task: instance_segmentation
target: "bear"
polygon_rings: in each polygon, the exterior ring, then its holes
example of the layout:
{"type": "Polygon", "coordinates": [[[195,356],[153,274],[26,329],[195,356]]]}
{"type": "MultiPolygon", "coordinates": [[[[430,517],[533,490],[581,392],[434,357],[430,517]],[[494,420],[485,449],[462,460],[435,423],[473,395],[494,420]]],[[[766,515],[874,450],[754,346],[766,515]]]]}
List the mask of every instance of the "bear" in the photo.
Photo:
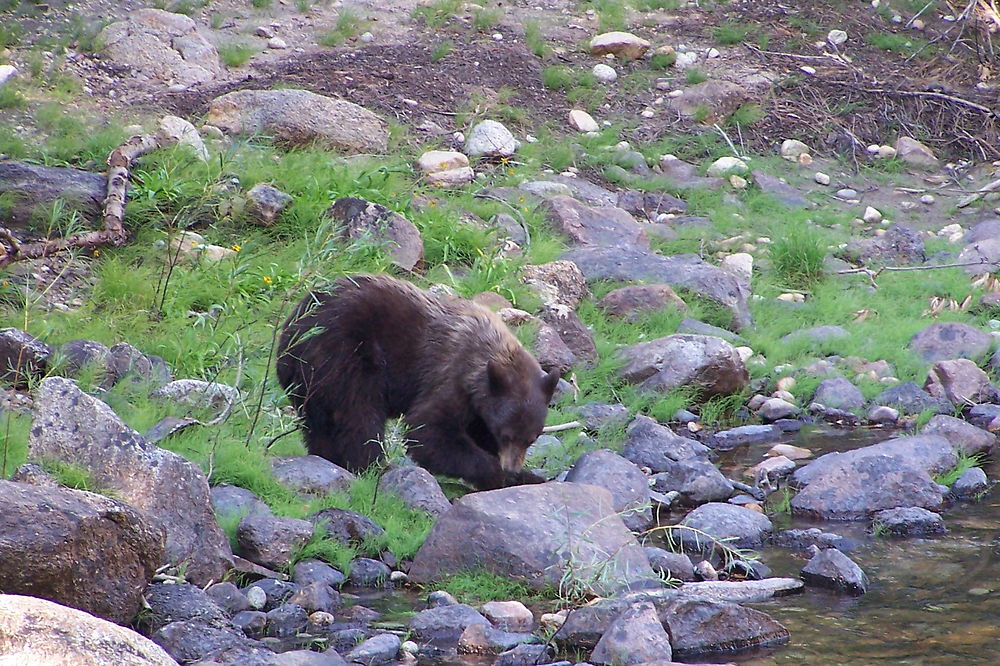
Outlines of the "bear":
{"type": "Polygon", "coordinates": [[[276,364],[278,380],[299,413],[308,451],[353,471],[361,471],[383,458],[382,438],[387,419],[401,416],[408,427],[407,450],[412,459],[432,473],[463,479],[477,489],[484,490],[545,481],[523,468],[526,450],[542,432],[548,407],[560,375],[554,369],[547,374],[496,314],[468,300],[431,294],[408,282],[385,275],[356,275],[337,279],[329,289],[308,293],[285,323],[279,339],[276,364]]]}

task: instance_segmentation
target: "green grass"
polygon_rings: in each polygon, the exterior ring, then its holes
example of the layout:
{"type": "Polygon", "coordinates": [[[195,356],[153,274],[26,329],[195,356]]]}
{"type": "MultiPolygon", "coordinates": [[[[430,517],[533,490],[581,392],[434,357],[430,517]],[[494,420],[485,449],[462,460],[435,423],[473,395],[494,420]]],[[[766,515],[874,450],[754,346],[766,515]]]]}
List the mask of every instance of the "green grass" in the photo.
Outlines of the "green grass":
{"type": "Polygon", "coordinates": [[[250,44],[242,42],[231,42],[217,46],[220,58],[225,66],[230,68],[244,66],[258,52],[257,48],[250,44]]]}
{"type": "Polygon", "coordinates": [[[462,8],[462,0],[434,0],[433,2],[421,5],[414,9],[412,17],[421,19],[428,28],[436,29],[444,26],[456,16],[459,14],[462,8]]]}
{"type": "Polygon", "coordinates": [[[650,60],[650,65],[653,70],[666,70],[672,67],[675,63],[677,58],[676,53],[671,52],[669,53],[655,53],[650,60]]]}
{"type": "Polygon", "coordinates": [[[752,103],[744,103],[728,117],[726,123],[732,126],[738,126],[747,127],[761,121],[765,117],[765,113],[759,104],[752,103]]]}
{"type": "Polygon", "coordinates": [[[950,487],[967,471],[972,468],[981,466],[984,461],[982,454],[969,455],[959,452],[957,464],[951,469],[938,475],[933,478],[934,482],[940,485],[950,487]]]}
{"type": "Polygon", "coordinates": [[[272,0],[251,0],[251,4],[254,8],[261,9],[270,7],[272,3],[272,0]]]}
{"type": "Polygon", "coordinates": [[[458,573],[436,581],[436,588],[446,590],[462,603],[477,606],[485,602],[515,600],[530,603],[534,600],[554,597],[554,590],[535,592],[526,583],[481,570],[458,573]]]}
{"type": "Polygon", "coordinates": [[[546,57],[550,50],[544,39],[543,31],[540,23],[536,20],[529,20],[524,22],[523,26],[525,43],[534,55],[540,58],[546,57]]]}
{"type": "Polygon", "coordinates": [[[770,250],[770,257],[777,279],[791,288],[809,288],[822,279],[824,274],[824,260],[827,254],[824,238],[821,234],[806,223],[802,222],[784,226],[773,240],[770,250]]]}
{"type": "Polygon", "coordinates": [[[28,101],[15,85],[9,82],[0,89],[0,109],[14,109],[27,107],[28,101]]]}
{"type": "Polygon", "coordinates": [[[500,22],[504,15],[502,7],[486,7],[488,8],[477,9],[473,11],[472,18],[472,24],[474,29],[480,32],[486,32],[495,28],[500,22]]]}
{"type": "Polygon", "coordinates": [[[319,37],[318,42],[321,46],[332,47],[338,46],[360,34],[369,23],[357,11],[349,7],[344,7],[339,10],[334,28],[324,33],[319,37]]]}
{"type": "Polygon", "coordinates": [[[715,27],[712,32],[713,37],[718,44],[723,45],[734,45],[739,44],[746,40],[748,34],[750,29],[750,25],[727,22],[715,27]]]}
{"type": "Polygon", "coordinates": [[[690,68],[685,71],[685,82],[690,85],[695,85],[707,81],[709,77],[701,70],[697,68],[690,68]]]}
{"type": "Polygon", "coordinates": [[[455,45],[452,40],[446,40],[437,44],[432,51],[430,56],[431,62],[437,62],[446,57],[453,51],[455,45]]]}
{"type": "Polygon", "coordinates": [[[922,49],[922,55],[933,55],[930,48],[925,48],[929,43],[922,38],[908,34],[872,32],[865,35],[865,41],[869,44],[884,51],[895,53],[901,55],[911,55],[922,49]]]}

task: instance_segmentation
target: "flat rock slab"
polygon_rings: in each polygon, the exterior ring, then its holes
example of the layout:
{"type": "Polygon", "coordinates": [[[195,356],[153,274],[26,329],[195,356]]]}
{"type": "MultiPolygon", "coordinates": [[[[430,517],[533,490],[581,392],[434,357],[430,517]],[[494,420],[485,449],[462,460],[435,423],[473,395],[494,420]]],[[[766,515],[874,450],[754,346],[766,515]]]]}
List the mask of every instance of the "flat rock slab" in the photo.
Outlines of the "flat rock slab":
{"type": "Polygon", "coordinates": [[[469,494],[456,501],[450,510],[441,516],[415,557],[408,574],[415,582],[429,582],[451,573],[481,568],[501,576],[523,581],[536,588],[559,583],[570,565],[575,574],[573,583],[598,594],[608,594],[631,587],[646,587],[658,585],[644,552],[614,510],[611,494],[603,488],[576,483],[546,483],[469,494]]]}
{"type": "Polygon", "coordinates": [[[770,442],[779,439],[785,434],[778,425],[746,425],[723,431],[718,432],[707,441],[712,448],[719,451],[729,451],[741,446],[770,442]]]}
{"type": "Polygon", "coordinates": [[[735,276],[720,268],[704,262],[696,255],[678,255],[666,257],[640,247],[611,247],[585,246],[569,250],[563,257],[576,263],[589,281],[606,280],[626,282],[646,282],[667,284],[675,289],[688,291],[717,303],[732,313],[734,329],[739,330],[752,326],[753,321],[747,303],[748,294],[735,276]]]}
{"type": "Polygon", "coordinates": [[[38,598],[9,594],[0,594],[0,644],[2,652],[11,663],[39,665],[106,666],[176,666],[176,662],[157,644],[130,629],[81,611],[38,598]]]}
{"type": "Polygon", "coordinates": [[[626,439],[622,452],[623,457],[642,467],[647,467],[654,472],[663,472],[673,469],[673,463],[678,461],[698,458],[707,461],[710,449],[697,441],[677,435],[669,428],[646,416],[639,415],[627,426],[626,439]]]}
{"type": "Polygon", "coordinates": [[[564,236],[574,245],[592,245],[606,247],[634,247],[648,250],[648,240],[641,224],[623,209],[615,207],[595,207],[589,206],[569,196],[557,195],[545,200],[540,204],[539,209],[555,230],[564,236]]]}
{"type": "Polygon", "coordinates": [[[660,618],[670,633],[674,655],[681,657],[717,652],[730,652],[787,642],[790,637],[788,630],[782,625],[763,612],[728,602],[711,601],[702,599],[678,600],[661,613],[660,618]]]}
{"type": "Polygon", "coordinates": [[[307,145],[316,142],[347,153],[385,153],[388,142],[388,128],[384,120],[370,111],[350,102],[334,99],[300,89],[282,89],[278,90],[245,90],[228,93],[210,101],[206,123],[232,134],[268,134],[280,143],[295,146],[307,145]]]}
{"type": "Polygon", "coordinates": [[[5,226],[22,227],[30,222],[34,216],[50,208],[56,200],[60,200],[71,210],[78,210],[85,219],[95,222],[100,214],[106,194],[106,179],[104,175],[70,168],[43,166],[15,161],[0,161],[0,194],[13,194],[10,207],[4,207],[4,213],[0,218],[5,226]]]}
{"type": "Polygon", "coordinates": [[[203,585],[212,580],[220,580],[233,563],[228,539],[219,526],[212,508],[208,483],[200,469],[180,456],[149,444],[137,433],[122,422],[106,404],[81,391],[72,380],[51,376],[40,383],[35,393],[33,426],[29,438],[29,459],[55,459],[86,468],[97,486],[114,492],[117,497],[135,507],[151,522],[161,525],[166,533],[166,559],[173,564],[187,563],[187,577],[193,583],[203,585]]]}

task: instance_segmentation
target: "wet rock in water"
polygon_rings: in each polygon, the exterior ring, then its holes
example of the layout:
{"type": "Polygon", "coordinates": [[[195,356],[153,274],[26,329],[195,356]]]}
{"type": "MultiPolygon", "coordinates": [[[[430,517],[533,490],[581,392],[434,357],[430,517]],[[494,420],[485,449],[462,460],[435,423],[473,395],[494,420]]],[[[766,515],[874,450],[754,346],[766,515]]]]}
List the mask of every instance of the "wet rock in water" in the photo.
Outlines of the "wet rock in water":
{"type": "Polygon", "coordinates": [[[34,597],[0,593],[0,645],[11,664],[37,665],[108,666],[176,666],[176,662],[160,647],[148,639],[129,629],[79,610],[34,597]]]}
{"type": "Polygon", "coordinates": [[[676,491],[682,504],[694,506],[708,502],[724,501],[732,495],[734,489],[732,484],[708,459],[690,458],[666,464],[664,471],[654,474],[651,479],[655,491],[661,493],[676,491]]]}
{"type": "Polygon", "coordinates": [[[279,638],[285,638],[294,636],[303,631],[308,624],[308,613],[302,607],[292,603],[286,603],[267,612],[267,625],[265,631],[266,635],[279,638]]]}
{"type": "Polygon", "coordinates": [[[863,394],[853,383],[842,377],[833,377],[824,380],[818,385],[812,400],[825,406],[849,411],[859,409],[864,405],[865,401],[863,394]]]}
{"type": "Polygon", "coordinates": [[[275,90],[242,90],[225,94],[210,101],[205,123],[214,126],[229,134],[267,134],[280,144],[295,146],[316,143],[348,153],[384,153],[387,148],[388,129],[384,120],[370,111],[350,102],[338,100],[301,89],[279,89],[275,90]]]}
{"type": "Polygon", "coordinates": [[[698,335],[672,335],[623,348],[616,354],[626,362],[619,372],[626,381],[640,385],[641,390],[667,392],[681,386],[696,388],[703,397],[739,393],[749,382],[749,376],[741,357],[729,343],[715,337],[698,335]]]}
{"type": "Polygon", "coordinates": [[[832,589],[854,595],[862,595],[866,592],[868,584],[867,577],[860,567],[838,549],[831,548],[822,551],[813,557],[801,571],[802,578],[808,584],[832,589]]]}
{"type": "Polygon", "coordinates": [[[617,617],[598,642],[591,655],[590,662],[597,664],[611,664],[625,666],[660,660],[669,661],[672,657],[670,639],[659,619],[655,608],[651,602],[640,602],[628,608],[617,617]]]}
{"type": "Polygon", "coordinates": [[[459,639],[457,647],[458,652],[462,654],[498,654],[521,644],[541,642],[539,638],[529,633],[518,633],[502,631],[482,624],[474,623],[466,628],[459,639]]]}
{"type": "Polygon", "coordinates": [[[197,621],[177,621],[162,627],[151,636],[152,640],[160,646],[177,661],[185,664],[205,659],[219,652],[232,648],[251,648],[260,647],[259,643],[246,637],[242,632],[234,627],[227,628],[211,626],[197,621]]]}
{"type": "Polygon", "coordinates": [[[751,648],[786,643],[791,635],[786,628],[763,612],[728,602],[692,599],[676,601],[659,614],[670,635],[674,656],[684,658],[699,654],[736,651],[751,648]]]}
{"type": "Polygon", "coordinates": [[[409,626],[414,638],[420,642],[432,644],[439,647],[455,646],[459,640],[466,628],[473,624],[480,624],[489,628],[490,624],[487,619],[472,607],[464,604],[453,604],[429,609],[418,613],[411,619],[409,626]]]}
{"type": "Polygon", "coordinates": [[[678,580],[687,582],[694,580],[694,570],[693,565],[689,557],[682,553],[671,552],[658,547],[646,546],[644,550],[654,572],[678,580]]]}
{"type": "Polygon", "coordinates": [[[494,662],[493,666],[536,666],[536,664],[547,664],[551,662],[551,649],[548,645],[542,644],[521,644],[512,649],[500,654],[494,662]]]}
{"type": "Polygon", "coordinates": [[[746,475],[754,479],[756,485],[763,487],[776,487],[775,482],[792,473],[796,468],[795,462],[783,456],[776,456],[768,458],[748,469],[746,475]]]}
{"type": "Polygon", "coordinates": [[[855,545],[851,540],[836,534],[822,531],[818,528],[810,528],[808,529],[794,529],[784,530],[773,535],[771,542],[774,546],[804,551],[814,546],[820,549],[835,548],[845,552],[852,550],[855,545]]]}
{"type": "Polygon", "coordinates": [[[231,617],[241,612],[250,610],[250,603],[246,596],[237,586],[228,581],[214,584],[205,589],[205,593],[227,616],[231,617]]]}
{"type": "Polygon", "coordinates": [[[34,459],[50,458],[64,461],[87,469],[96,487],[112,491],[117,497],[138,509],[148,521],[162,526],[166,533],[166,560],[176,564],[187,562],[187,578],[197,584],[206,584],[211,580],[219,580],[232,565],[232,555],[228,540],[217,523],[209,498],[209,487],[202,471],[177,454],[150,445],[123,423],[106,404],[84,393],[69,379],[50,377],[42,381],[35,392],[33,428],[29,438],[29,456],[34,459]]]}
{"type": "Polygon", "coordinates": [[[482,614],[498,629],[508,632],[531,632],[534,627],[534,619],[531,611],[519,601],[492,601],[482,605],[482,614]]]}
{"type": "Polygon", "coordinates": [[[405,271],[412,271],[423,263],[424,253],[423,242],[419,231],[413,223],[405,217],[378,204],[354,197],[346,197],[337,200],[327,211],[327,215],[342,225],[342,236],[353,241],[383,244],[395,265],[405,271]]]}
{"type": "Polygon", "coordinates": [[[394,634],[382,633],[369,638],[343,656],[345,661],[352,664],[360,664],[364,666],[381,666],[395,662],[401,643],[400,638],[394,634]]]}
{"type": "Polygon", "coordinates": [[[694,440],[677,435],[669,428],[648,417],[639,415],[629,424],[626,435],[626,441],[622,451],[623,457],[642,467],[646,467],[655,472],[662,472],[673,468],[673,463],[677,461],[696,458],[708,459],[709,448],[694,440]]]}
{"type": "Polygon", "coordinates": [[[905,415],[915,415],[927,410],[932,410],[938,414],[949,414],[954,410],[947,400],[933,397],[918,385],[912,382],[904,382],[888,389],[874,398],[873,403],[895,408],[905,415]]]}
{"type": "Polygon", "coordinates": [[[876,512],[873,517],[873,530],[877,533],[883,533],[895,536],[919,536],[945,533],[947,531],[941,515],[918,507],[901,507],[876,512]]]}
{"type": "Polygon", "coordinates": [[[451,510],[440,517],[416,555],[408,573],[414,582],[427,582],[451,573],[479,567],[501,576],[519,578],[534,588],[560,582],[566,562],[572,561],[583,585],[600,594],[607,594],[622,588],[655,585],[648,561],[635,539],[615,513],[611,494],[603,488],[573,483],[545,483],[469,494],[456,501],[451,510]],[[598,578],[590,575],[598,565],[604,574],[598,578]]]}
{"type": "Polygon", "coordinates": [[[652,284],[621,287],[606,294],[597,304],[608,316],[634,321],[646,313],[672,308],[684,312],[688,310],[687,305],[674,291],[670,286],[663,284],[652,284]]]}
{"type": "Polygon", "coordinates": [[[302,607],[308,613],[319,611],[332,613],[341,606],[342,602],[340,594],[328,584],[320,582],[311,582],[303,585],[289,597],[288,603],[302,607]]]}
{"type": "Polygon", "coordinates": [[[979,467],[973,467],[963,472],[951,487],[951,494],[956,497],[962,499],[973,498],[984,492],[988,489],[990,484],[987,476],[984,470],[979,467]]]}
{"type": "MultiPolygon", "coordinates": [[[[725,541],[727,545],[737,548],[756,548],[761,546],[773,530],[771,521],[761,513],[730,504],[714,502],[705,504],[688,513],[679,525],[689,527],[706,533],[717,540],[725,541]]],[[[704,552],[706,548],[711,550],[712,544],[706,542],[705,537],[691,530],[680,529],[675,532],[685,547],[694,552],[704,552]]]]}
{"type": "Polygon", "coordinates": [[[429,594],[426,601],[429,608],[434,608],[442,606],[459,604],[453,595],[443,590],[436,590],[429,594]]]}
{"type": "Polygon", "coordinates": [[[934,510],[942,505],[944,489],[933,481],[930,475],[947,471],[957,463],[957,457],[946,439],[932,435],[921,435],[894,439],[843,453],[828,454],[797,470],[793,475],[796,482],[806,486],[790,501],[794,514],[829,520],[862,520],[875,511],[902,506],[918,506],[934,510]]]}
{"type": "Polygon", "coordinates": [[[568,472],[565,481],[589,484],[605,488],[612,494],[613,508],[621,517],[626,526],[633,531],[639,531],[645,529],[653,519],[649,498],[649,487],[646,477],[637,465],[607,449],[601,449],[585,453],[568,472]]]}
{"type": "Polygon", "coordinates": [[[996,443],[996,437],[993,433],[975,426],[961,419],[952,416],[939,414],[931,418],[921,432],[927,435],[938,435],[948,440],[957,453],[966,455],[989,454],[993,449],[996,443]]]}
{"type": "Polygon", "coordinates": [[[298,519],[261,515],[247,515],[238,524],[236,537],[240,554],[252,562],[273,569],[280,569],[288,565],[293,554],[308,542],[314,531],[313,525],[307,521],[298,519]]]}
{"type": "Polygon", "coordinates": [[[219,516],[252,515],[271,515],[271,509],[252,492],[240,487],[227,484],[221,484],[211,489],[211,502],[214,510],[219,516]]]}
{"type": "Polygon", "coordinates": [[[875,406],[867,413],[867,419],[872,423],[884,425],[891,425],[897,423],[899,419],[899,411],[891,407],[885,406],[875,406]]]}
{"type": "Polygon", "coordinates": [[[0,480],[0,589],[9,594],[24,594],[51,600],[121,624],[130,623],[140,610],[143,588],[163,560],[163,530],[128,505],[93,493],[63,488],[42,487],[0,480]]]}
{"type": "Polygon", "coordinates": [[[38,377],[44,372],[53,354],[52,348],[42,341],[19,329],[13,328],[0,329],[0,380],[15,387],[26,387],[29,381],[38,377]]]}
{"type": "Polygon", "coordinates": [[[713,449],[720,451],[730,451],[740,446],[770,442],[781,438],[783,434],[781,428],[775,425],[747,425],[717,432],[707,440],[709,444],[713,449]]]}
{"type": "Polygon", "coordinates": [[[214,626],[225,626],[228,620],[222,610],[207,593],[196,586],[185,583],[175,584],[157,583],[147,587],[144,596],[149,606],[148,613],[143,616],[142,623],[146,628],[146,633],[152,633],[172,622],[186,620],[192,620],[214,626]]]}
{"type": "Polygon", "coordinates": [[[987,401],[993,396],[989,376],[972,361],[967,359],[955,359],[936,362],[930,369],[924,388],[932,396],[945,399],[957,406],[987,401]]]}
{"type": "Polygon", "coordinates": [[[389,580],[391,573],[390,568],[380,561],[368,558],[355,558],[351,563],[350,572],[348,576],[348,583],[362,587],[383,587],[389,584],[389,580]]]}
{"type": "Polygon", "coordinates": [[[842,327],[834,325],[822,325],[814,328],[796,330],[788,334],[781,338],[782,344],[801,344],[806,341],[810,347],[833,341],[848,339],[850,337],[850,333],[842,327]]]}
{"type": "Polygon", "coordinates": [[[421,467],[413,465],[394,466],[383,474],[379,481],[379,492],[388,492],[399,496],[407,506],[413,509],[424,511],[436,517],[450,509],[451,505],[434,476],[421,467]]]}
{"type": "Polygon", "coordinates": [[[321,561],[313,559],[299,561],[293,568],[292,579],[298,585],[307,585],[311,583],[321,583],[336,588],[340,587],[346,579],[343,573],[321,561]]]}
{"type": "Polygon", "coordinates": [[[341,543],[359,545],[366,541],[384,536],[386,531],[369,518],[359,513],[343,509],[327,508],[310,515],[308,519],[317,529],[333,539],[341,543]]]}
{"type": "Polygon", "coordinates": [[[787,419],[800,413],[799,407],[781,398],[774,397],[766,400],[758,411],[758,414],[763,420],[771,422],[787,419]]]}
{"type": "Polygon", "coordinates": [[[985,357],[992,347],[992,337],[987,333],[970,325],[957,322],[939,322],[926,327],[912,337],[908,347],[926,361],[932,363],[959,358],[965,358],[975,360],[985,357]]]}

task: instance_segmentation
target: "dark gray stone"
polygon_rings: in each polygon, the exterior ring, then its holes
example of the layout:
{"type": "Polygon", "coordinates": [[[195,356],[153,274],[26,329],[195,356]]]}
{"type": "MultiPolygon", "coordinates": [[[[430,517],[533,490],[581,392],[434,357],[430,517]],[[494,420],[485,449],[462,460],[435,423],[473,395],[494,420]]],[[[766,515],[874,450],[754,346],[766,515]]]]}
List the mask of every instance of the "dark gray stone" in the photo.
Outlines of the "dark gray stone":
{"type": "Polygon", "coordinates": [[[648,601],[634,604],[619,615],[600,639],[592,652],[590,661],[596,664],[612,664],[616,666],[626,666],[655,661],[670,661],[672,657],[670,638],[659,619],[654,605],[648,601]]]}
{"type": "Polygon", "coordinates": [[[147,633],[151,633],[175,621],[190,620],[217,627],[224,627],[227,623],[227,619],[223,611],[206,592],[195,586],[185,583],[174,584],[156,583],[147,587],[144,596],[149,606],[149,612],[143,618],[143,623],[147,629],[147,633]]]}
{"type": "Polygon", "coordinates": [[[245,610],[235,614],[232,619],[232,624],[244,632],[245,635],[251,638],[259,638],[264,636],[267,623],[267,614],[260,611],[245,610]]]}
{"type": "Polygon", "coordinates": [[[308,612],[303,608],[293,603],[286,603],[266,613],[267,625],[265,631],[266,635],[279,638],[285,638],[294,636],[302,632],[308,624],[308,612]]]}
{"type": "MultiPolygon", "coordinates": [[[[771,521],[764,515],[752,510],[726,503],[713,502],[705,504],[691,511],[679,524],[699,530],[719,540],[723,540],[730,546],[738,548],[759,548],[772,531],[771,521]]],[[[675,532],[685,547],[695,552],[711,550],[714,544],[704,542],[704,538],[689,530],[680,529],[675,532]]]]}
{"type": "Polygon", "coordinates": [[[665,466],[664,471],[654,474],[651,478],[654,490],[663,494],[674,490],[680,494],[680,502],[686,505],[695,506],[709,502],[725,501],[733,494],[733,484],[708,460],[700,458],[693,458],[671,462],[665,466]]]}
{"type": "Polygon", "coordinates": [[[101,386],[107,389],[124,380],[147,387],[151,390],[164,386],[172,380],[171,373],[164,360],[157,356],[143,354],[140,350],[129,344],[123,342],[112,345],[105,360],[105,371],[101,386]]]}
{"type": "Polygon", "coordinates": [[[538,664],[550,664],[552,657],[552,652],[550,646],[543,644],[521,644],[511,649],[498,655],[496,660],[494,661],[493,666],[535,666],[538,664]]]}
{"type": "Polygon", "coordinates": [[[924,263],[926,257],[923,239],[919,231],[901,224],[893,224],[880,236],[851,242],[843,252],[843,257],[855,263],[870,265],[912,265],[924,263]]]}
{"type": "Polygon", "coordinates": [[[966,418],[972,425],[982,428],[989,428],[992,422],[1000,416],[1000,405],[994,404],[981,404],[971,406],[966,413],[966,418]]]}
{"type": "Polygon", "coordinates": [[[637,190],[626,190],[618,193],[617,206],[634,215],[642,215],[653,221],[660,213],[673,214],[681,214],[687,211],[687,203],[671,195],[661,192],[645,192],[637,190]]]}
{"type": "Polygon", "coordinates": [[[580,458],[566,476],[565,481],[589,484],[605,488],[612,494],[614,510],[621,515],[623,521],[630,530],[640,531],[648,527],[652,520],[649,496],[649,487],[646,477],[636,465],[606,448],[586,453],[580,458]]]}
{"type": "Polygon", "coordinates": [[[353,511],[333,508],[328,508],[319,511],[309,516],[308,520],[319,529],[325,530],[326,535],[344,544],[351,544],[360,545],[385,535],[385,531],[369,518],[353,511]]]}
{"type": "Polygon", "coordinates": [[[75,339],[66,342],[58,348],[57,357],[60,361],[60,370],[65,376],[76,377],[83,369],[103,370],[110,350],[107,346],[102,343],[90,340],[80,339],[75,339]]]}
{"type": "Polygon", "coordinates": [[[859,409],[865,404],[864,396],[858,388],[848,380],[842,377],[832,377],[821,381],[814,394],[813,400],[827,407],[849,411],[859,409]]]}
{"type": "Polygon", "coordinates": [[[624,405],[616,404],[590,403],[578,407],[576,411],[580,419],[588,430],[597,431],[605,427],[610,427],[620,425],[625,427],[630,417],[630,411],[624,405]]]}
{"type": "Polygon", "coordinates": [[[26,387],[31,379],[36,379],[44,373],[53,353],[50,346],[18,328],[2,328],[0,332],[0,380],[15,387],[26,387]]]}
{"type": "Polygon", "coordinates": [[[920,536],[938,534],[942,534],[946,532],[945,524],[940,514],[918,507],[900,507],[876,512],[873,517],[873,528],[876,532],[880,532],[895,536],[920,536]]]}
{"type": "Polygon", "coordinates": [[[937,435],[945,438],[951,444],[955,451],[966,455],[987,454],[991,453],[996,443],[996,437],[993,433],[970,424],[963,420],[950,416],[941,414],[933,416],[921,432],[926,435],[937,435]]]}
{"type": "Polygon", "coordinates": [[[802,329],[789,333],[780,339],[783,344],[801,343],[803,341],[807,341],[811,346],[816,345],[821,345],[828,342],[845,339],[850,337],[850,333],[842,327],[834,325],[823,325],[807,329],[802,329]]]}
{"type": "Polygon", "coordinates": [[[434,516],[438,516],[450,509],[451,505],[434,476],[421,467],[411,465],[391,468],[380,477],[379,484],[380,492],[390,492],[400,497],[406,505],[413,509],[424,511],[434,516]]]}
{"type": "Polygon", "coordinates": [[[271,515],[271,509],[252,492],[240,487],[227,484],[221,484],[211,489],[211,501],[215,513],[221,516],[248,515],[271,515]]]}
{"type": "Polygon", "coordinates": [[[958,498],[973,498],[986,491],[989,487],[989,480],[984,470],[979,467],[972,467],[964,472],[955,482],[951,488],[951,494],[958,498]]]}
{"type": "Polygon", "coordinates": [[[655,472],[662,472],[673,468],[673,463],[680,460],[696,458],[708,458],[709,448],[694,440],[678,436],[669,428],[648,417],[639,415],[628,425],[626,441],[621,455],[641,467],[646,467],[655,472]]]}
{"type": "Polygon", "coordinates": [[[682,553],[668,551],[658,547],[646,546],[644,550],[654,571],[668,577],[686,582],[694,581],[694,570],[693,565],[689,557],[682,553]]]}
{"type": "Polygon", "coordinates": [[[382,666],[386,664],[394,663],[401,644],[400,638],[394,634],[383,633],[373,636],[345,654],[345,661],[354,664],[360,664],[364,666],[382,666]]]}
{"type": "Polygon", "coordinates": [[[715,450],[724,451],[729,451],[741,446],[776,441],[781,438],[784,432],[778,425],[751,425],[741,426],[728,430],[718,432],[707,440],[708,444],[715,450]]]}
{"type": "Polygon", "coordinates": [[[12,207],[4,207],[5,215],[1,216],[2,226],[24,227],[30,224],[36,216],[44,216],[57,200],[65,204],[68,211],[78,210],[85,220],[91,221],[95,225],[102,210],[106,192],[107,181],[105,175],[70,168],[43,166],[15,161],[0,161],[0,195],[13,194],[12,207]]]}
{"type": "Polygon", "coordinates": [[[384,245],[393,262],[405,271],[412,271],[423,261],[424,251],[423,242],[419,231],[413,223],[401,215],[390,210],[381,205],[369,202],[358,198],[349,197],[337,199],[326,214],[343,225],[343,235],[353,241],[359,241],[384,245]]]}
{"type": "Polygon", "coordinates": [[[417,613],[411,620],[409,626],[414,638],[419,641],[432,644],[439,647],[455,646],[466,628],[472,624],[480,624],[488,627],[491,626],[488,620],[472,607],[464,604],[453,604],[433,608],[417,613]]]}
{"type": "Polygon", "coordinates": [[[783,643],[789,641],[790,635],[786,628],[763,612],[728,602],[699,599],[679,600],[660,613],[660,618],[671,636],[674,657],[686,658],[699,654],[717,652],[728,652],[783,643]]]}
{"type": "Polygon", "coordinates": [[[853,549],[855,545],[850,539],[833,533],[825,532],[816,527],[807,529],[794,529],[784,530],[775,534],[771,540],[773,544],[780,547],[798,550],[806,550],[811,546],[815,546],[821,549],[830,548],[836,548],[842,551],[847,552],[853,549]]]}
{"type": "Polygon", "coordinates": [[[648,241],[640,223],[624,210],[613,207],[591,207],[569,196],[557,195],[542,202],[538,208],[552,227],[559,233],[566,237],[572,245],[624,248],[629,247],[648,249],[648,241]]]}
{"type": "Polygon", "coordinates": [[[739,335],[725,329],[708,324],[692,318],[684,318],[677,327],[676,333],[681,334],[706,335],[720,338],[733,345],[739,346],[747,344],[746,339],[739,335]]]}
{"type": "Polygon", "coordinates": [[[541,642],[539,638],[530,633],[521,633],[509,632],[480,624],[476,623],[467,626],[459,639],[457,647],[459,654],[499,654],[520,644],[541,642]]]}
{"type": "Polygon", "coordinates": [[[289,565],[292,555],[309,541],[314,532],[313,525],[306,520],[265,515],[247,515],[242,518],[237,528],[236,538],[239,548],[239,554],[254,563],[273,569],[280,569],[289,565]]]}
{"type": "Polygon", "coordinates": [[[347,491],[356,476],[343,468],[323,458],[313,455],[271,458],[273,474],[278,482],[295,492],[305,495],[323,495],[347,491]]]}
{"type": "Polygon", "coordinates": [[[888,389],[880,394],[873,400],[874,404],[892,407],[899,410],[901,414],[910,415],[918,414],[926,410],[932,410],[939,414],[949,414],[954,410],[946,399],[935,398],[926,392],[918,385],[912,382],[904,382],[888,389]]]}
{"type": "Polygon", "coordinates": [[[760,170],[752,170],[753,183],[764,192],[772,196],[785,207],[792,209],[801,209],[810,208],[814,205],[796,189],[779,178],[760,170]]]}
{"type": "Polygon", "coordinates": [[[248,638],[235,628],[223,628],[210,626],[196,621],[179,621],[167,625],[152,634],[151,638],[176,660],[182,663],[190,663],[205,659],[219,652],[232,648],[249,648],[260,647],[259,643],[248,638]]]}
{"type": "Polygon", "coordinates": [[[813,557],[801,571],[802,578],[808,584],[832,589],[854,595],[862,595],[866,592],[868,584],[867,576],[857,564],[839,550],[831,548],[822,551],[813,557]]]}
{"type": "Polygon", "coordinates": [[[343,573],[323,562],[313,559],[308,559],[297,562],[293,568],[292,579],[296,584],[305,586],[311,583],[320,583],[328,585],[334,588],[339,588],[346,579],[343,573]]]}
{"type": "Polygon", "coordinates": [[[937,322],[923,329],[912,337],[908,347],[924,360],[931,363],[959,358],[966,358],[974,360],[984,358],[989,352],[992,346],[992,337],[984,331],[959,322],[937,322]]]}
{"type": "Polygon", "coordinates": [[[231,617],[238,613],[250,610],[251,606],[245,595],[237,586],[230,582],[222,582],[211,585],[205,590],[205,594],[228,616],[231,617]]]}
{"type": "Polygon", "coordinates": [[[351,561],[351,568],[348,577],[348,581],[350,584],[362,587],[383,587],[389,585],[389,578],[392,571],[384,563],[368,558],[357,558],[351,561]]]}
{"type": "Polygon", "coordinates": [[[269,611],[280,606],[288,601],[291,597],[301,586],[292,582],[273,579],[262,579],[242,590],[250,598],[250,590],[255,587],[264,592],[265,598],[263,610],[269,611]]]}
{"type": "Polygon", "coordinates": [[[342,605],[341,595],[329,585],[321,582],[312,582],[303,585],[288,599],[288,603],[300,606],[308,613],[319,611],[332,613],[342,605]]]}
{"type": "Polygon", "coordinates": [[[1000,219],[994,218],[983,220],[971,227],[964,235],[962,241],[967,244],[989,239],[1000,239],[1000,219]]]}

